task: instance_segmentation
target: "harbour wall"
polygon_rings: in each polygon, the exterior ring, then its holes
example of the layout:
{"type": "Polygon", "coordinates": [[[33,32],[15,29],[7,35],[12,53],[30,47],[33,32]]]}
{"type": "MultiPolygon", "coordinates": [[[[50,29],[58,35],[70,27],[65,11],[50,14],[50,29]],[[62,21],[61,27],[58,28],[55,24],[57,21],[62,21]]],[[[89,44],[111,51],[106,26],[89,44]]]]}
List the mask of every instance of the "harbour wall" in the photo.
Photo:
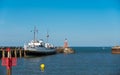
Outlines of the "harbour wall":
{"type": "Polygon", "coordinates": [[[120,54],[120,46],[114,46],[116,47],[112,47],[112,54],[120,54]]]}
{"type": "Polygon", "coordinates": [[[120,54],[120,49],[112,49],[112,54],[120,54]]]}
{"type": "Polygon", "coordinates": [[[24,57],[26,57],[29,52],[30,55],[36,55],[39,56],[37,55],[42,56],[44,55],[45,56],[54,54],[59,53],[67,53],[68,54],[75,53],[75,51],[71,48],[66,48],[60,47],[56,48],[56,52],[46,53],[39,53],[35,52],[37,53],[31,51],[25,50],[24,51],[23,47],[0,47],[0,59],[3,57],[7,57],[8,53],[6,50],[8,48],[10,48],[11,56],[14,57],[19,57],[17,58],[21,57],[19,58],[24,57]],[[30,54],[30,53],[31,53],[32,54],[30,54]]]}

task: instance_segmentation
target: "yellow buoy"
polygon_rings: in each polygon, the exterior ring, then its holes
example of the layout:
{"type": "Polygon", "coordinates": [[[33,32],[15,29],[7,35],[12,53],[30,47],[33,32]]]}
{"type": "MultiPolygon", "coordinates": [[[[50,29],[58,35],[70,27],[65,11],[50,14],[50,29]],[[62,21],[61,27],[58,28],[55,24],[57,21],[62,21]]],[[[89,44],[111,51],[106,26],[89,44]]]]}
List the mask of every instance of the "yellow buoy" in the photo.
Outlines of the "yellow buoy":
{"type": "Polygon", "coordinates": [[[40,67],[41,71],[44,72],[45,66],[45,64],[41,64],[40,67]]]}

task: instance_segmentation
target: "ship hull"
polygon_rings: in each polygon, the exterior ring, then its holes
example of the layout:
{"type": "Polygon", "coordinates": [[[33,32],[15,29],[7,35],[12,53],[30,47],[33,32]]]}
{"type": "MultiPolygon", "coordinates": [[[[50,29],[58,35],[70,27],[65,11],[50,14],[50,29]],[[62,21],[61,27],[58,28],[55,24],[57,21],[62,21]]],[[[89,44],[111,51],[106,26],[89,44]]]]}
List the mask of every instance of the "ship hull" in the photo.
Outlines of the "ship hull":
{"type": "Polygon", "coordinates": [[[51,49],[41,48],[27,48],[29,49],[25,50],[26,56],[44,56],[49,55],[56,54],[56,50],[55,49],[51,49]]]}

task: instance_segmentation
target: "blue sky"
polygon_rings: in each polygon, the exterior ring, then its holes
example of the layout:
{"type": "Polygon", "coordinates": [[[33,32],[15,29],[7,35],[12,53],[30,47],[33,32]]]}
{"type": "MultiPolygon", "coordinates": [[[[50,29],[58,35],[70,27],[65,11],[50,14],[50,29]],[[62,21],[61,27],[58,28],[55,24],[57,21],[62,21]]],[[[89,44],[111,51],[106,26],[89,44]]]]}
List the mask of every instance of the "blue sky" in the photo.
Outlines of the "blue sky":
{"type": "Polygon", "coordinates": [[[39,31],[38,36],[37,36],[40,40],[42,37],[46,42],[46,37],[47,29],[49,32],[49,42],[50,42],[57,46],[62,46],[65,38],[67,38],[70,46],[109,46],[120,45],[120,1],[118,0],[0,0],[0,46],[5,46],[3,45],[12,46],[21,46],[25,43],[23,42],[27,42],[32,39],[33,39],[33,33],[29,32],[34,29],[33,28],[35,25],[39,31]]]}

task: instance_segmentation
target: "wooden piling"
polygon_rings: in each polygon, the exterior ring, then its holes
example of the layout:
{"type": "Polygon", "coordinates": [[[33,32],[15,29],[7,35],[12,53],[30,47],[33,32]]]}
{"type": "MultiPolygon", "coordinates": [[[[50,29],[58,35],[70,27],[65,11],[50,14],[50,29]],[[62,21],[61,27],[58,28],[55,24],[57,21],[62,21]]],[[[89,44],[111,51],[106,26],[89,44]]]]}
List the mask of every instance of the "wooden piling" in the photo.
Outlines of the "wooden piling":
{"type": "Polygon", "coordinates": [[[15,48],[14,53],[15,57],[17,57],[17,52],[15,48]]]}
{"type": "Polygon", "coordinates": [[[24,57],[26,57],[26,51],[24,49],[24,57]]]}
{"type": "MultiPolygon", "coordinates": [[[[22,47],[9,47],[11,50],[11,55],[12,57],[16,57],[17,58],[18,57],[23,58],[21,57],[26,57],[26,53],[22,47]]],[[[7,57],[7,53],[6,48],[9,48],[7,47],[0,47],[0,58],[5,57],[7,57]]]]}
{"type": "Polygon", "coordinates": [[[7,69],[7,75],[11,75],[12,74],[11,71],[12,73],[11,69],[7,69]]]}
{"type": "Polygon", "coordinates": [[[22,54],[21,50],[22,52],[21,48],[19,51],[20,59],[22,56],[22,54]]]}
{"type": "Polygon", "coordinates": [[[6,51],[2,50],[2,58],[6,57],[5,56],[5,52],[6,51]]]}

